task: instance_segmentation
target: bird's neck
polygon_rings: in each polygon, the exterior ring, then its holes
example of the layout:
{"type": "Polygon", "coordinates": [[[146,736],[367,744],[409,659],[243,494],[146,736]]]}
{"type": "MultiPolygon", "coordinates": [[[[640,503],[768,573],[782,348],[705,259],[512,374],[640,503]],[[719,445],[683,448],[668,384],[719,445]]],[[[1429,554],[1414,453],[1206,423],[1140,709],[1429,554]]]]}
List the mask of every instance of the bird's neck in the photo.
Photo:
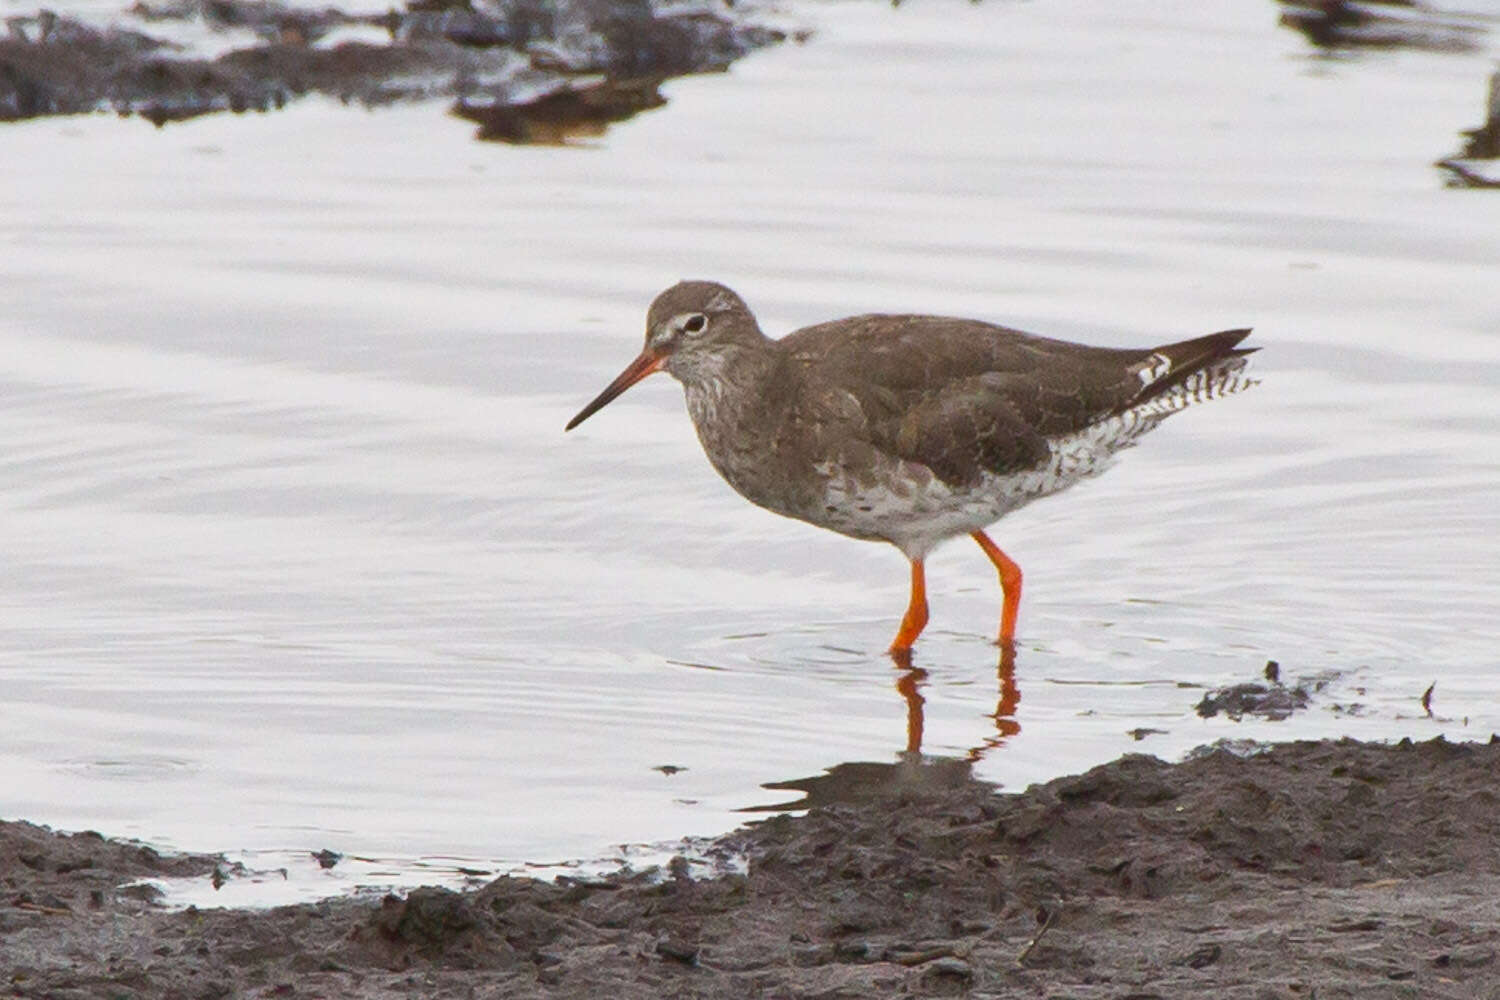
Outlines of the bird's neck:
{"type": "Polygon", "coordinates": [[[714,467],[731,486],[754,503],[784,513],[790,513],[777,487],[788,455],[783,443],[796,389],[787,357],[774,342],[766,340],[764,348],[744,350],[712,370],[697,373],[705,377],[683,379],[689,411],[702,446],[714,467]]]}
{"type": "Polygon", "coordinates": [[[778,387],[783,384],[784,356],[773,341],[761,337],[759,342],[729,345],[708,358],[697,359],[691,368],[677,374],[684,385],[690,415],[707,447],[710,438],[730,434],[756,436],[756,427],[763,433],[767,426],[766,411],[773,407],[778,387]]]}

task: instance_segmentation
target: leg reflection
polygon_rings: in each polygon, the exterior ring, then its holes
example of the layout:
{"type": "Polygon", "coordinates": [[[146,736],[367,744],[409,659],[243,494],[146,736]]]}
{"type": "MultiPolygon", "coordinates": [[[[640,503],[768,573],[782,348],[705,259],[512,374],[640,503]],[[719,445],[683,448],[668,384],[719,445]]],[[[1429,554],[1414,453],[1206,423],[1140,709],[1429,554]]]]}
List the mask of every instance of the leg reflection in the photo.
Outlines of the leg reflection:
{"type": "Polygon", "coordinates": [[[896,688],[906,701],[907,709],[907,736],[906,753],[913,754],[920,753],[923,738],[924,716],[923,706],[925,701],[918,688],[927,680],[928,672],[920,668],[908,667],[902,675],[897,679],[896,688]]]}
{"type": "MultiPolygon", "coordinates": [[[[1000,747],[1020,732],[1021,727],[1015,716],[1021,699],[1015,676],[1017,651],[1014,642],[1001,641],[997,671],[999,690],[996,711],[987,717],[994,721],[995,733],[987,736],[966,754],[968,760],[977,761],[991,749],[1000,747]]],[[[914,665],[911,650],[893,651],[891,655],[897,669],[901,671],[894,685],[905,701],[907,709],[907,736],[906,753],[911,754],[920,753],[924,734],[924,697],[920,692],[928,677],[928,672],[914,665]]]]}
{"type": "Polygon", "coordinates": [[[968,751],[968,760],[975,761],[981,759],[990,749],[1002,746],[1011,738],[1020,733],[1021,727],[1015,717],[1021,697],[1015,678],[1016,649],[1013,641],[1001,641],[998,668],[999,695],[996,710],[990,717],[994,722],[996,731],[994,735],[986,737],[982,743],[968,751]]]}

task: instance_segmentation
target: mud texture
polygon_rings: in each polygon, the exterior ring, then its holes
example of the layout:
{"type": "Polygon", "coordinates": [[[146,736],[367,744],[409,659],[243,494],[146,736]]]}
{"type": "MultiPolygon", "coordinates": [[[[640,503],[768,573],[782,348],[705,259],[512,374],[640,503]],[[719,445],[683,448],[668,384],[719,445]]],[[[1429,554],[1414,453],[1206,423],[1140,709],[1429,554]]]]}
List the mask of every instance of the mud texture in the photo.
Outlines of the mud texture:
{"type": "Polygon", "coordinates": [[[520,141],[560,141],[665,102],[655,89],[667,77],[722,69],[747,52],[785,38],[725,4],[654,4],[648,0],[484,0],[415,4],[377,16],[354,16],[333,8],[298,8],[267,0],[172,0],[136,3],[115,23],[101,26],[47,10],[7,17],[0,39],[0,121],[105,111],[136,115],[159,124],[222,111],[270,111],[310,93],[365,106],[434,98],[449,99],[457,112],[481,123],[481,137],[520,141]],[[197,47],[171,40],[175,37],[198,38],[197,47]]]}
{"type": "Polygon", "coordinates": [[[878,787],[748,826],[716,842],[710,853],[747,859],[748,873],[694,879],[684,858],[659,871],[550,882],[504,877],[470,893],[428,887],[380,899],[345,899],[267,910],[163,910],[123,884],[151,875],[223,872],[220,858],[163,856],[91,834],[61,835],[24,823],[0,824],[0,981],[7,996],[44,998],[395,997],[823,997],[1308,998],[1500,998],[1500,741],[1487,744],[1310,742],[1276,745],[1247,756],[1213,748],[1175,765],[1136,755],[1011,796],[915,757],[872,777],[878,787]]]}

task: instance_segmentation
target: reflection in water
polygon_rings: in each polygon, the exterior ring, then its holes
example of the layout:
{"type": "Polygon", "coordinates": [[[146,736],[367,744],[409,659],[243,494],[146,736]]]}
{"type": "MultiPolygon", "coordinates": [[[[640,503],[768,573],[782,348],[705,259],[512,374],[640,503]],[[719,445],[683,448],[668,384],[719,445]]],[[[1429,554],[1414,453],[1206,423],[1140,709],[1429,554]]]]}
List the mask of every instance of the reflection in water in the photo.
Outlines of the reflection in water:
{"type": "Polygon", "coordinates": [[[606,78],[593,81],[584,86],[566,86],[525,102],[463,100],[453,108],[454,115],[479,123],[478,139],[492,141],[554,145],[602,136],[609,125],[666,105],[666,99],[658,89],[664,77],[624,80],[606,78]]]}
{"type": "Polygon", "coordinates": [[[999,689],[995,712],[989,716],[995,723],[995,733],[986,736],[961,757],[940,757],[922,754],[925,699],[920,690],[928,678],[928,671],[913,665],[911,650],[892,651],[891,655],[901,673],[894,685],[907,705],[907,739],[896,763],[850,762],[837,765],[818,775],[761,785],[765,789],[798,791],[803,798],[789,802],[743,807],[740,812],[780,812],[908,794],[925,789],[947,789],[978,780],[972,776],[972,768],[989,750],[1003,746],[1022,729],[1015,717],[1021,697],[1015,680],[1016,650],[1014,642],[1001,642],[997,670],[999,689]]]}
{"type": "Polygon", "coordinates": [[[1474,129],[1466,130],[1462,133],[1466,138],[1465,145],[1459,153],[1460,157],[1469,158],[1495,159],[1500,158],[1500,70],[1489,76],[1484,124],[1474,129]]]}
{"type": "Polygon", "coordinates": [[[1314,45],[1326,50],[1362,48],[1408,48],[1432,51],[1469,52],[1477,48],[1488,21],[1484,14],[1436,10],[1403,0],[1375,0],[1359,3],[1347,0],[1279,0],[1282,11],[1279,21],[1282,25],[1299,31],[1314,45]]]}
{"type": "Polygon", "coordinates": [[[1001,643],[997,670],[999,686],[999,692],[996,710],[990,717],[995,723],[995,735],[986,737],[981,744],[969,750],[969,759],[977,762],[988,750],[1002,746],[1012,737],[1019,734],[1021,727],[1015,717],[1020,701],[1020,694],[1015,678],[1016,649],[1013,642],[1001,643]]]}
{"type": "Polygon", "coordinates": [[[1500,177],[1493,168],[1493,161],[1500,160],[1500,70],[1489,77],[1485,121],[1481,126],[1461,132],[1465,139],[1464,144],[1456,155],[1438,161],[1436,165],[1450,172],[1449,185],[1455,187],[1500,188],[1500,177]],[[1482,164],[1473,161],[1488,161],[1482,164]]]}
{"type": "MultiPolygon", "coordinates": [[[[996,732],[968,751],[966,758],[973,763],[979,761],[989,749],[1000,747],[1020,732],[1020,723],[1014,718],[1020,701],[1020,693],[1015,681],[1016,647],[1013,641],[1001,641],[997,670],[999,692],[996,711],[988,717],[994,720],[996,732]]],[[[907,703],[907,754],[920,754],[923,740],[925,699],[919,691],[928,676],[927,670],[914,666],[910,650],[892,651],[890,655],[902,673],[895,685],[907,703]]]]}
{"type": "Polygon", "coordinates": [[[973,763],[970,759],[935,757],[902,753],[896,763],[851,762],[835,765],[819,775],[762,784],[763,789],[798,791],[803,797],[794,801],[743,807],[739,812],[781,812],[822,807],[838,803],[859,803],[929,790],[950,789],[976,781],[972,774],[973,763]]]}

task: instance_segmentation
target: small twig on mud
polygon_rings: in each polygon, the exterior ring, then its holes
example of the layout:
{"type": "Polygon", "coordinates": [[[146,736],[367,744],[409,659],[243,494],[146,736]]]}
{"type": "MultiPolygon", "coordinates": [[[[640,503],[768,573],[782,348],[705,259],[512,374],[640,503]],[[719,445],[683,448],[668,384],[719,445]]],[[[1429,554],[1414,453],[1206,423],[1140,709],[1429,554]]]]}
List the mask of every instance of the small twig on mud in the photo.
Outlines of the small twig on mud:
{"type": "Polygon", "coordinates": [[[51,906],[25,901],[21,901],[13,904],[17,908],[26,911],[58,916],[71,915],[72,911],[68,908],[51,906]]]}
{"type": "Polygon", "coordinates": [[[923,964],[941,958],[955,956],[955,950],[950,946],[940,946],[920,951],[897,955],[893,959],[895,963],[903,966],[912,967],[923,964]]]}
{"type": "Polygon", "coordinates": [[[1015,966],[1023,966],[1026,960],[1056,920],[1057,908],[1043,910],[1044,918],[1041,926],[1035,935],[1022,950],[1015,959],[1015,966]]]}

